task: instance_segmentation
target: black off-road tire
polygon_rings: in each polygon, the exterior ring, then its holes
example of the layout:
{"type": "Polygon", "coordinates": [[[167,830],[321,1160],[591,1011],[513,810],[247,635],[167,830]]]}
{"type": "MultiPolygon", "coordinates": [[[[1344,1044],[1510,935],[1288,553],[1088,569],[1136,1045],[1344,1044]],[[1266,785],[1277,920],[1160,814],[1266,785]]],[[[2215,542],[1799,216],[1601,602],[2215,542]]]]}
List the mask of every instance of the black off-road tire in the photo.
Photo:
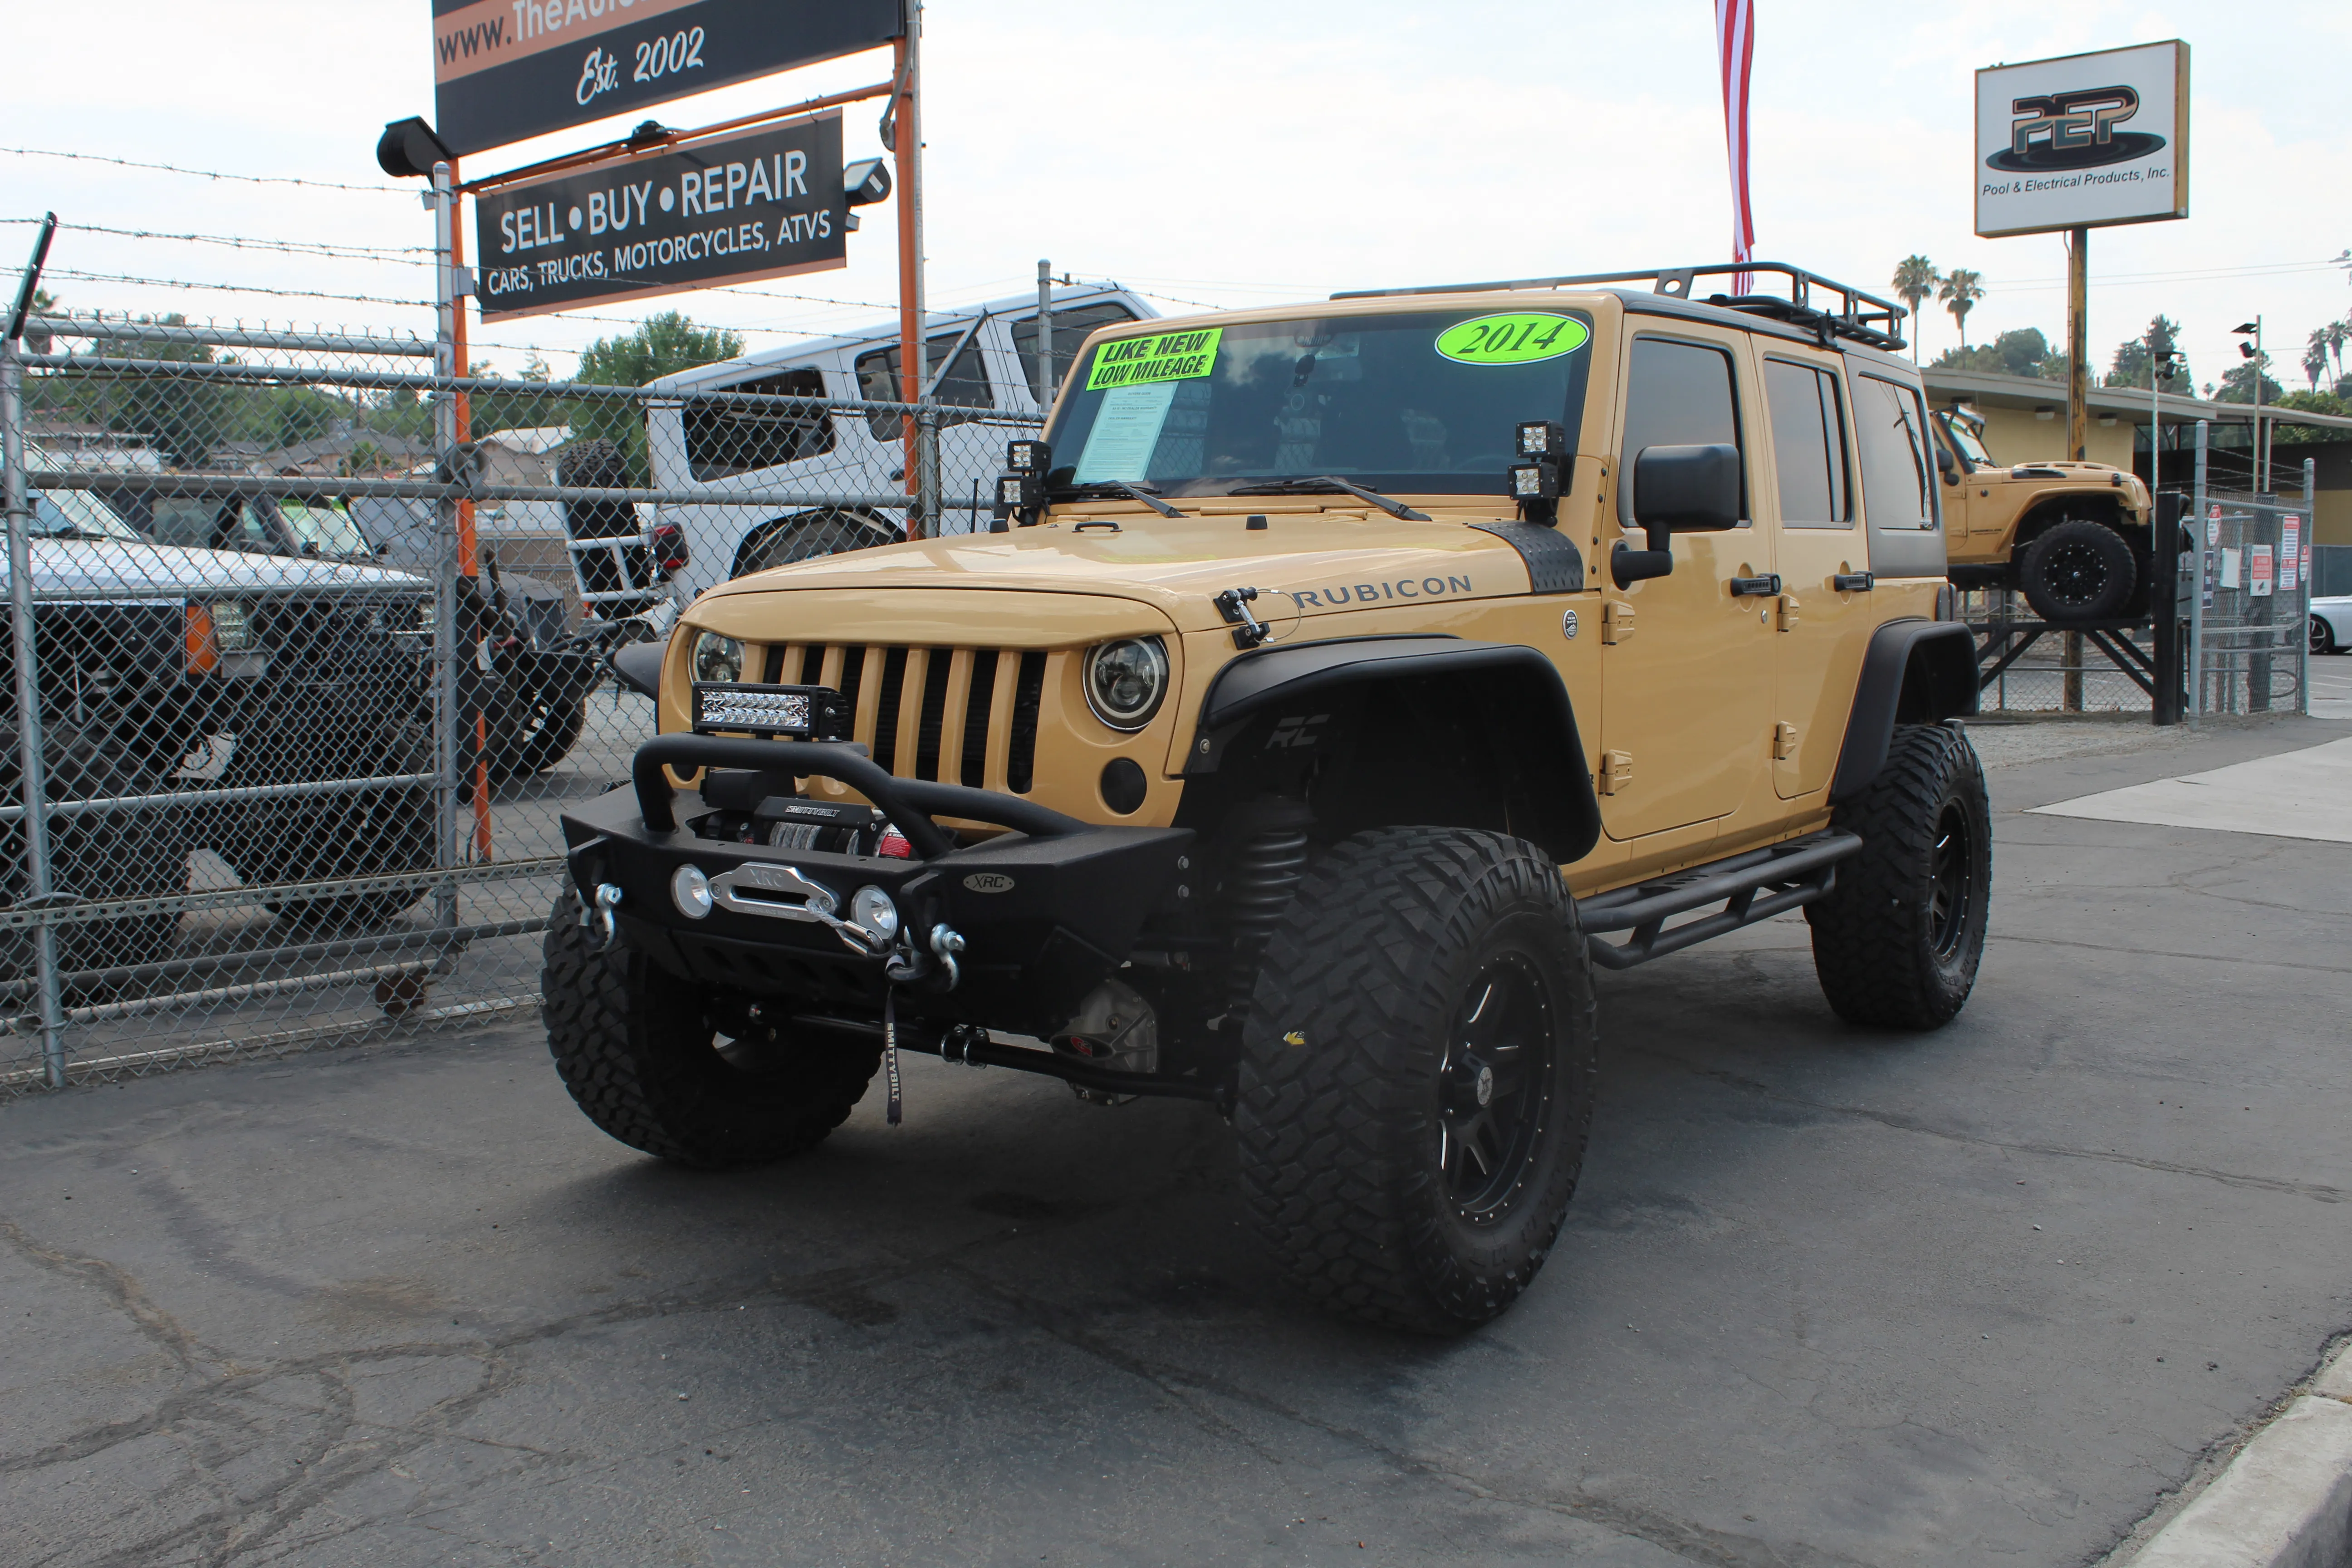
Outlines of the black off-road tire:
{"type": "Polygon", "coordinates": [[[1884,766],[1868,788],[1836,809],[1832,824],[1862,837],[1864,848],[1838,865],[1832,893],[1807,907],[1817,973],[1830,1004],[1842,1018],[1855,1025],[1915,1029],[1938,1027],[1958,1015],[1973,986],[1984,950],[1990,888],[1990,816],[1981,766],[1965,734],[1940,725],[1898,726],[1884,766]]]}
{"type": "Polygon", "coordinates": [[[2048,623],[2109,621],[2125,616],[2132,602],[2139,575],[2137,558],[2131,542],[2115,529],[2091,519],[2069,519],[2055,525],[2029,542],[2019,563],[2019,584],[2033,611],[2048,623]]]}
{"type": "Polygon", "coordinates": [[[1358,833],[1315,861],[1266,946],[1246,1017],[1235,1115],[1243,1192],[1255,1229],[1293,1285],[1321,1306],[1391,1327],[1457,1334],[1500,1315],[1532,1280],[1555,1241],[1583,1163],[1597,1069],[1593,990],[1583,938],[1559,869],[1538,846],[1491,833],[1416,826],[1358,833]],[[1474,1170],[1469,1155],[1488,1110],[1508,1130],[1489,1140],[1491,1176],[1474,1170]],[[1470,1019],[1480,985],[1504,996],[1500,1013],[1470,1019]],[[1482,1060],[1492,1071],[1492,1103],[1472,1094],[1482,1060]]]}
{"type": "Polygon", "coordinates": [[[880,1065],[880,1042],[852,1036],[793,1037],[787,1028],[761,1025],[739,1006],[727,1008],[740,1038],[723,1033],[717,998],[622,945],[599,952],[600,935],[580,925],[578,897],[568,889],[557,900],[544,942],[541,1012],[553,1060],[568,1091],[591,1121],[620,1142],[667,1161],[706,1171],[744,1168],[776,1163],[815,1146],[847,1117],[880,1065]]]}

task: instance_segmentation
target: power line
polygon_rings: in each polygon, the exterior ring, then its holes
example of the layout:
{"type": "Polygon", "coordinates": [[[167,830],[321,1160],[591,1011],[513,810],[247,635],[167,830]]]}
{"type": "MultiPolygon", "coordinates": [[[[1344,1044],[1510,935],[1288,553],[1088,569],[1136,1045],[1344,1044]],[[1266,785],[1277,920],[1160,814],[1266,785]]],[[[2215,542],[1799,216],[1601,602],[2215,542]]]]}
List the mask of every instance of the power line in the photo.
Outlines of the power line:
{"type": "Polygon", "coordinates": [[[282,184],[375,195],[413,193],[415,187],[393,185],[362,185],[310,180],[288,176],[258,176],[184,168],[168,164],[142,162],[94,154],[17,147],[0,147],[0,153],[107,163],[119,166],[164,172],[206,179],[263,184],[282,184]]]}

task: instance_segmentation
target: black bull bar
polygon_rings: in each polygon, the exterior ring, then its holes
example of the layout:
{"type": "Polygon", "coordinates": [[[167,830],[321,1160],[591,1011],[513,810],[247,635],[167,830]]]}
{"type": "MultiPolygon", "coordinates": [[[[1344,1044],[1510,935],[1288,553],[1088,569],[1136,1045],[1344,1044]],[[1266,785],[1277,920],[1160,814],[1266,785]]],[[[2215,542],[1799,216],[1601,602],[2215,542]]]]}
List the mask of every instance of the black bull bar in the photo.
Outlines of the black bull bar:
{"type": "Polygon", "coordinates": [[[1093,825],[1011,795],[892,775],[851,745],[680,734],[657,737],[638,748],[632,765],[633,792],[614,791],[562,814],[568,859],[591,921],[607,915],[631,948],[679,976],[745,993],[794,997],[810,1005],[864,1009],[895,982],[912,1010],[937,1018],[1043,1033],[1067,1020],[1086,994],[1127,959],[1145,921],[1178,888],[1193,836],[1190,829],[1093,825]],[[748,769],[768,794],[792,795],[806,777],[835,779],[877,806],[912,847],[906,860],[702,837],[682,822],[668,770],[748,769]],[[899,912],[902,939],[890,952],[859,946],[795,901],[769,906],[730,897],[695,918],[673,896],[673,879],[688,864],[713,879],[809,889],[808,900],[847,909],[856,891],[878,887],[899,912]],[[968,843],[940,817],[1010,830],[968,843]],[[959,942],[955,963],[935,942],[940,926],[959,942]]]}

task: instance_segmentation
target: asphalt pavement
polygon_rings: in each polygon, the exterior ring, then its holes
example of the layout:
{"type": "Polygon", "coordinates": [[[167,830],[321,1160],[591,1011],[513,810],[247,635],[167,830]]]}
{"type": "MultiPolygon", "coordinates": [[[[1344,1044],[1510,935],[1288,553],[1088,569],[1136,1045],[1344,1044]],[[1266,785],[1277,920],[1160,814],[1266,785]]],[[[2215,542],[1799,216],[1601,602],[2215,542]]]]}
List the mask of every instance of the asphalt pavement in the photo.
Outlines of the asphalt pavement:
{"type": "Polygon", "coordinates": [[[1088,1563],[2069,1564],[2096,1562],[2261,1419],[2352,1324],[2351,845],[2030,814],[2026,808],[2339,739],[2352,724],[2284,719],[2149,742],[2116,726],[2058,749],[1987,728],[1998,823],[1993,936],[1975,999],[1954,1026],[1918,1037],[1846,1028],[1822,1003],[1797,918],[1602,980],[1603,1089],[1586,1176],[1552,1261],[1510,1316],[1457,1342],[1416,1341],[1327,1321],[1279,1293],[1236,1226],[1229,1140],[1212,1110],[1174,1101],[1093,1109],[1046,1079],[910,1061],[904,1127],[885,1128],[876,1094],[817,1154],[768,1173],[711,1178],[672,1171],[607,1141],[572,1108],[527,1024],[29,1098],[0,1107],[0,1555],[8,1564],[1088,1563]]]}

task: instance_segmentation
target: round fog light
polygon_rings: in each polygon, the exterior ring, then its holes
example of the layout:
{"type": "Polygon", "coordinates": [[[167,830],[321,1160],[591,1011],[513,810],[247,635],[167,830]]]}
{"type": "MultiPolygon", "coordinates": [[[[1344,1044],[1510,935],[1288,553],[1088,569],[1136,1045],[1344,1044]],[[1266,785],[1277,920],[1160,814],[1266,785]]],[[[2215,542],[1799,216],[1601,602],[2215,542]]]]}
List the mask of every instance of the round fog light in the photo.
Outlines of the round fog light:
{"type": "Polygon", "coordinates": [[[887,893],[878,887],[869,885],[858,889],[852,899],[851,910],[853,922],[886,943],[896,937],[900,926],[900,914],[887,893]]]}
{"type": "Polygon", "coordinates": [[[713,896],[709,879],[698,867],[688,864],[680,866],[670,879],[673,900],[681,912],[691,919],[698,920],[708,917],[713,907],[713,896]]]}

